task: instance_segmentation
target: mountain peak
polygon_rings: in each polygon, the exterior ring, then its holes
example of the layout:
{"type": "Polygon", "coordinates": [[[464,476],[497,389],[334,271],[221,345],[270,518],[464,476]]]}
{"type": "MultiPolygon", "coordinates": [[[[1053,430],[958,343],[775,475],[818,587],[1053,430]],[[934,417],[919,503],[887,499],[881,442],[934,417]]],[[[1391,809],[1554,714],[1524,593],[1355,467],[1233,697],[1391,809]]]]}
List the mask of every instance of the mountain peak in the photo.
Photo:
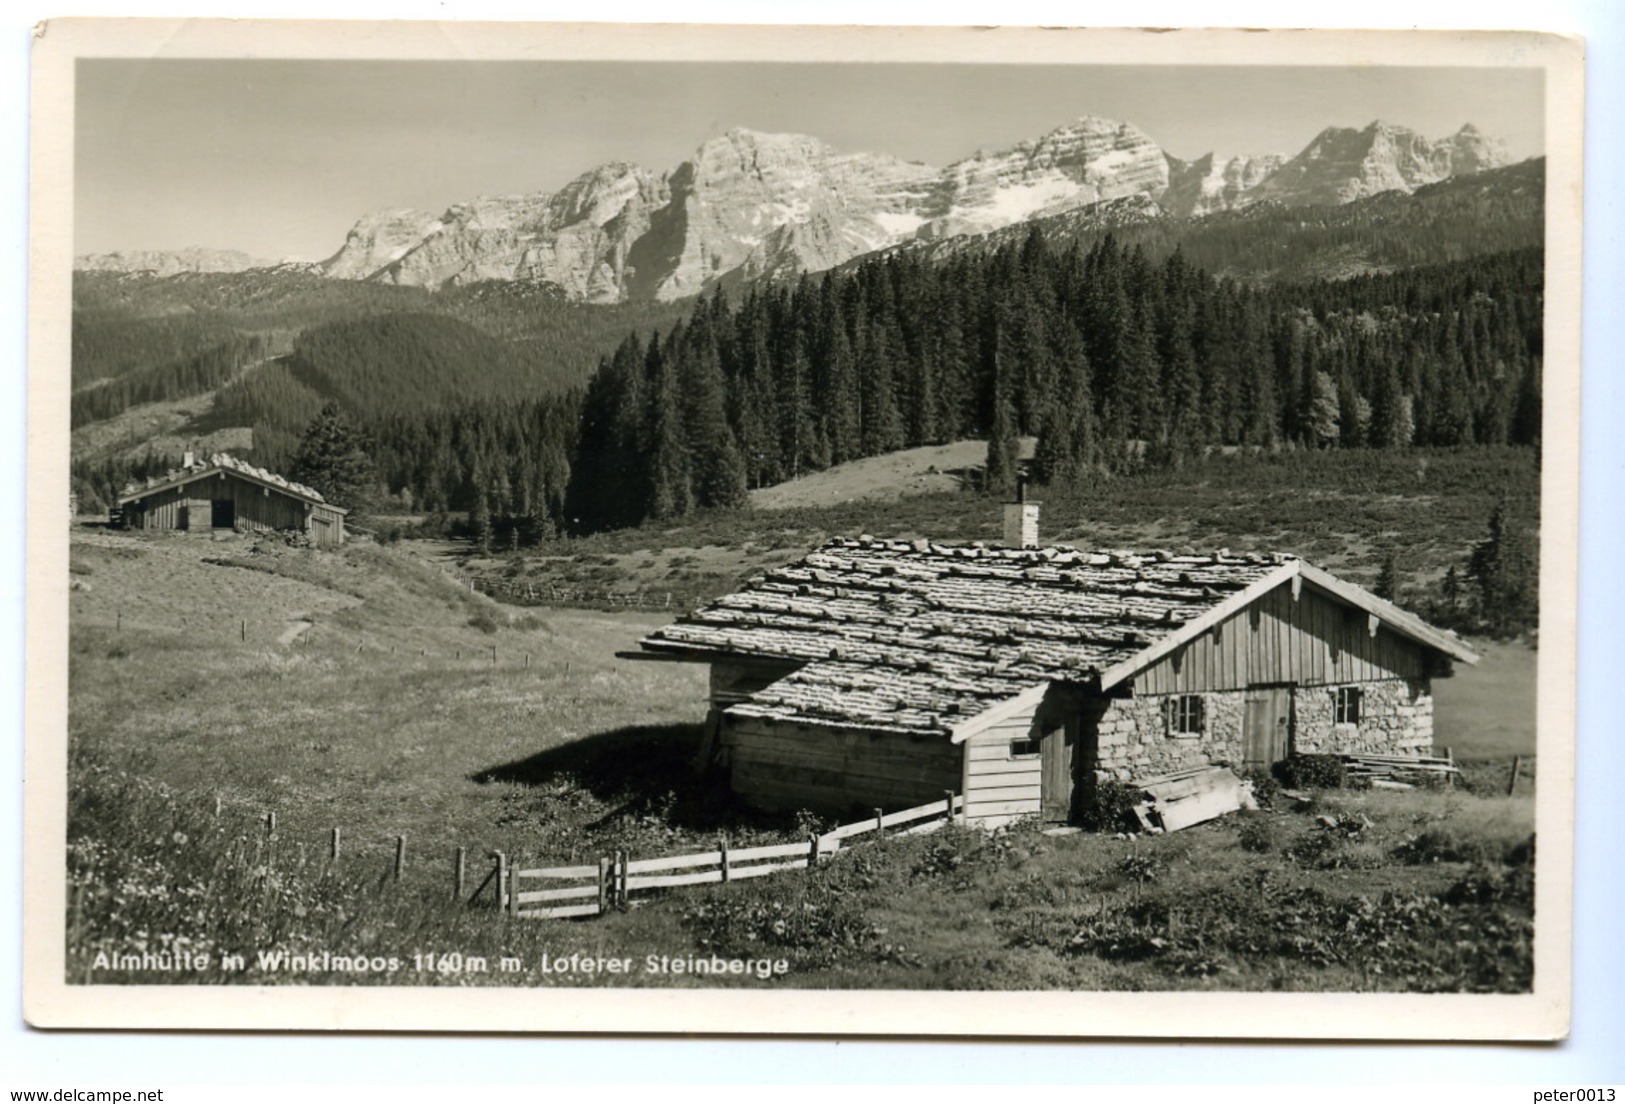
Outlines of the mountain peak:
{"type": "Polygon", "coordinates": [[[1130,203],[1139,219],[1150,209],[1186,218],[1270,201],[1288,206],[1338,204],[1383,191],[1402,190],[1505,163],[1504,149],[1469,124],[1448,138],[1433,142],[1410,129],[1376,118],[1361,128],[1328,126],[1295,156],[1204,156],[1189,163],[1173,157],[1131,122],[1084,113],[1035,138],[965,157],[941,169],[883,153],[841,152],[812,136],[733,126],[702,141],[689,159],[662,174],[619,160],[589,170],[555,192],[473,201],[432,216],[417,212],[388,212],[363,218],[326,271],[333,275],[439,287],[493,278],[550,281],[572,297],[596,302],[683,298],[730,279],[776,278],[828,269],[864,254],[914,240],[930,241],[988,232],[1022,222],[1110,203],[1130,203]]]}

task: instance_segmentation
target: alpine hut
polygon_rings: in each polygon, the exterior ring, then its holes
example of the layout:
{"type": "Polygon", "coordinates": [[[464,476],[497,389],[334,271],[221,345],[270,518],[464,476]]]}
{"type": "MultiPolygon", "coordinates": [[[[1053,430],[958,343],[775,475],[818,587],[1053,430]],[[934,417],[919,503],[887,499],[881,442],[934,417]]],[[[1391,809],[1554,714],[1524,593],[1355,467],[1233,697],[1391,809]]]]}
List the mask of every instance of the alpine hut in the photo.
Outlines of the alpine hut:
{"type": "Polygon", "coordinates": [[[344,541],[347,510],[327,502],[318,491],[221,452],[200,460],[187,451],[180,468],[124,488],[118,500],[120,524],[125,528],[211,534],[220,531],[260,531],[285,530],[305,533],[314,547],[337,548],[344,541]]]}
{"type": "Polygon", "coordinates": [[[1211,764],[1264,768],[1294,752],[1429,755],[1433,736],[1432,680],[1478,658],[1453,635],[1297,557],[1281,554],[1186,554],[1036,548],[1035,505],[1007,507],[1007,546],[840,538],[647,636],[629,657],[709,663],[711,703],[704,758],[728,771],[732,787],[746,801],[766,808],[899,808],[962,793],[965,820],[992,825],[1021,815],[1066,822],[1093,802],[1095,786],[1211,764]]]}

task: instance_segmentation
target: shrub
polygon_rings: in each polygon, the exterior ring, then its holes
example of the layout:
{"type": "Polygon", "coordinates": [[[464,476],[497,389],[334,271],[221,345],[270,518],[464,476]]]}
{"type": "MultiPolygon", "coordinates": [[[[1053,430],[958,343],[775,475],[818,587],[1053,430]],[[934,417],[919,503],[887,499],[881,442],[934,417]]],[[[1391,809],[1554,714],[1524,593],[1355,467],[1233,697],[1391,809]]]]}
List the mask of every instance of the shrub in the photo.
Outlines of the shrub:
{"type": "Polygon", "coordinates": [[[1142,791],[1130,786],[1115,782],[1101,782],[1096,787],[1093,803],[1080,810],[1080,825],[1089,830],[1107,832],[1139,829],[1139,823],[1132,809],[1143,801],[1142,791]]]}
{"type": "Polygon", "coordinates": [[[956,872],[970,859],[972,849],[969,841],[959,833],[953,833],[945,837],[939,833],[931,838],[923,853],[913,865],[911,872],[916,878],[939,878],[956,872]]]}
{"type": "Polygon", "coordinates": [[[1068,895],[1066,889],[1055,884],[1053,875],[1040,872],[1032,872],[1000,889],[990,902],[990,909],[1011,912],[1037,907],[1052,907],[1063,902],[1068,895]]]}
{"type": "Polygon", "coordinates": [[[1347,774],[1341,759],[1334,755],[1293,753],[1283,760],[1273,765],[1272,772],[1282,787],[1292,788],[1338,789],[1346,786],[1347,774]]]}
{"type": "Polygon", "coordinates": [[[1251,784],[1253,796],[1261,808],[1272,809],[1282,787],[1272,773],[1265,769],[1257,768],[1249,768],[1238,773],[1243,780],[1251,784]]]}
{"type": "Polygon", "coordinates": [[[1116,872],[1130,883],[1144,884],[1156,880],[1162,866],[1151,856],[1134,854],[1124,858],[1116,864],[1116,872]]]}
{"type": "Polygon", "coordinates": [[[826,878],[791,885],[779,880],[770,885],[732,887],[716,890],[683,914],[683,923],[695,932],[698,945],[714,954],[744,956],[783,951],[801,968],[828,966],[857,952],[875,949],[896,961],[904,948],[875,944],[880,932],[846,894],[837,893],[826,878]]]}
{"type": "Polygon", "coordinates": [[[480,608],[468,619],[467,625],[489,635],[498,632],[500,625],[490,609],[480,608]]]}
{"type": "Polygon", "coordinates": [[[1280,832],[1273,818],[1265,814],[1257,813],[1246,813],[1239,818],[1238,831],[1238,841],[1243,850],[1255,853],[1272,853],[1280,847],[1280,832]]]}

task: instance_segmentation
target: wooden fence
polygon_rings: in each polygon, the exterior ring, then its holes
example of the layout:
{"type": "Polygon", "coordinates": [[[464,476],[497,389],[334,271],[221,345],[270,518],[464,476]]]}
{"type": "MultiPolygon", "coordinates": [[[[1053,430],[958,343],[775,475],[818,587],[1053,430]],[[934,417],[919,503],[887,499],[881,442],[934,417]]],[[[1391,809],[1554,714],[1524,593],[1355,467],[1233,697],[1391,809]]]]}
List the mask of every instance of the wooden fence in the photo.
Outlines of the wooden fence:
{"type": "Polygon", "coordinates": [[[496,865],[470,898],[473,905],[490,887],[498,907],[515,917],[527,919],[567,918],[597,915],[632,904],[632,895],[641,891],[743,880],[795,869],[809,869],[861,836],[880,841],[890,829],[899,834],[916,834],[939,829],[963,809],[963,797],[947,791],[943,800],[886,815],[877,809],[875,817],[845,825],[802,842],[731,850],[724,837],[716,850],[685,855],[635,860],[623,851],[600,857],[594,865],[520,869],[499,852],[492,856],[496,865]],[[526,881],[548,888],[525,889],[526,881]]]}

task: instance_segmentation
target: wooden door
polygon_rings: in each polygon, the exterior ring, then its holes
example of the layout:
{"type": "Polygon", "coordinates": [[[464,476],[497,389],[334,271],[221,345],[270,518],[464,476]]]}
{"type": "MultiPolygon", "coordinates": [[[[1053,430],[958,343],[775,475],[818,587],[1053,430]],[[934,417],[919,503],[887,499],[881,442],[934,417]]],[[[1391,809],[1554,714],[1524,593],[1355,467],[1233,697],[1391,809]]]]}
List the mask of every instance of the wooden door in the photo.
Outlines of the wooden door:
{"type": "Polygon", "coordinates": [[[1261,687],[1249,691],[1245,703],[1244,734],[1244,767],[1265,769],[1286,757],[1290,748],[1292,713],[1292,687],[1261,687]]]}
{"type": "Polygon", "coordinates": [[[1058,725],[1044,732],[1040,738],[1041,782],[1041,818],[1047,822],[1065,822],[1070,820],[1073,794],[1072,761],[1072,741],[1069,737],[1070,726],[1058,725]]]}
{"type": "Polygon", "coordinates": [[[235,525],[235,503],[233,499],[212,499],[211,504],[211,526],[215,529],[232,529],[235,525]]]}

